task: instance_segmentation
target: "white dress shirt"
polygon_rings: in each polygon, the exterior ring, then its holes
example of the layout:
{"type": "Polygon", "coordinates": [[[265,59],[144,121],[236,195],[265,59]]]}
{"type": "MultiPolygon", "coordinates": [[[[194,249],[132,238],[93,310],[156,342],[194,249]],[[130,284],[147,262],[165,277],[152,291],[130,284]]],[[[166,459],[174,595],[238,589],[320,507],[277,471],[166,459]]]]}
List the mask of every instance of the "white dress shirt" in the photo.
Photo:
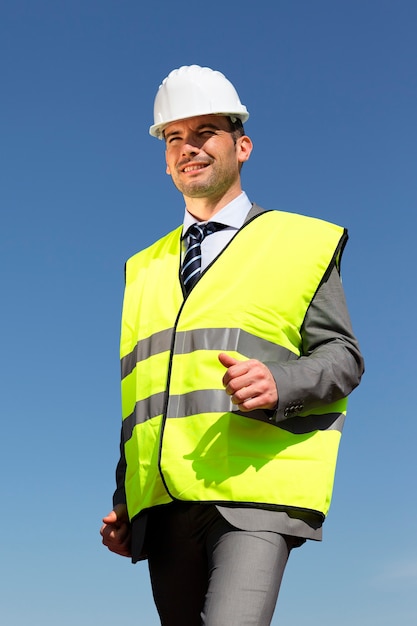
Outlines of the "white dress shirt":
{"type": "MultiPolygon", "coordinates": [[[[244,191],[240,195],[224,207],[209,220],[227,225],[225,229],[215,232],[204,238],[201,245],[202,260],[201,261],[201,270],[203,270],[211,263],[230,241],[235,234],[243,225],[252,204],[244,191]]],[[[185,236],[190,226],[196,223],[201,224],[206,223],[198,220],[185,209],[183,225],[183,246],[182,253],[185,254],[187,243],[185,236]]]]}

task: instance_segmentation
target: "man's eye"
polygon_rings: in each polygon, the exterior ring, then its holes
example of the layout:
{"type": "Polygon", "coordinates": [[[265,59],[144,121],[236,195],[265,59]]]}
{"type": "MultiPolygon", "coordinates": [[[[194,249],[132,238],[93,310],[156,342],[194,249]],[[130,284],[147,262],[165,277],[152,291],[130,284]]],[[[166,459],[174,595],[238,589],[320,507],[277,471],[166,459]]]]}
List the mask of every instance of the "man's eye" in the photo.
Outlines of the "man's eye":
{"type": "Polygon", "coordinates": [[[171,144],[181,139],[180,138],[179,136],[173,136],[175,137],[170,137],[168,140],[168,144],[171,144]]]}

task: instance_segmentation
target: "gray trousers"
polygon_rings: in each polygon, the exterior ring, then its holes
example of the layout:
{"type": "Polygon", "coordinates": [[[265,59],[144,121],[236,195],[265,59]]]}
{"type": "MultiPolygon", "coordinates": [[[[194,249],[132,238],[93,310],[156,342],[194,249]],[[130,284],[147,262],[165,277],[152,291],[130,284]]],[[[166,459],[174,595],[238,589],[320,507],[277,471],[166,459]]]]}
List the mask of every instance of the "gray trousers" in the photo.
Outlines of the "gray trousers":
{"type": "Polygon", "coordinates": [[[151,581],[155,603],[163,626],[267,626],[271,623],[283,574],[291,549],[304,542],[298,538],[285,536],[269,531],[246,531],[238,529],[227,522],[213,505],[176,503],[152,510],[149,515],[146,543],[151,581]]]}

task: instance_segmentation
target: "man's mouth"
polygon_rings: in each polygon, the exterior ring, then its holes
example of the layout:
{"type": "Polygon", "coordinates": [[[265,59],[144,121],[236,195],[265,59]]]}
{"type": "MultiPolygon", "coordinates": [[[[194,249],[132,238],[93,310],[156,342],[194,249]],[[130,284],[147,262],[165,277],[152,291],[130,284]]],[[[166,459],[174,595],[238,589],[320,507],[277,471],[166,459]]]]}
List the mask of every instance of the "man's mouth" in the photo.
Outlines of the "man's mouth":
{"type": "Polygon", "coordinates": [[[205,168],[209,164],[193,164],[195,165],[191,165],[184,167],[182,171],[185,173],[191,172],[193,171],[197,171],[205,168]]]}

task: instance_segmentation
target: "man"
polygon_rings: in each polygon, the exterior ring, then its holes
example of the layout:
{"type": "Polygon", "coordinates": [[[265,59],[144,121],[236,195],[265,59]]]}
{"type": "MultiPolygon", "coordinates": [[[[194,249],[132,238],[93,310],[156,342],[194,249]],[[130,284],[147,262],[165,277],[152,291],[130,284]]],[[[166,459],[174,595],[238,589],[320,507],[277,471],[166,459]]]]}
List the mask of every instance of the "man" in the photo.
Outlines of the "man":
{"type": "Polygon", "coordinates": [[[104,544],[112,551],[136,561],[148,558],[154,597],[162,624],[173,626],[267,625],[271,622],[284,569],[291,550],[309,539],[321,540],[321,527],[329,507],[338,447],[346,408],[346,396],[358,385],[364,364],[349,319],[339,275],[340,259],[348,236],[344,229],[317,219],[276,211],[266,211],[251,203],[241,188],[241,167],[250,157],[253,144],[242,128],[249,115],[232,84],[221,73],[194,65],[175,69],[163,82],[156,96],[151,134],[165,141],[167,172],[184,198],[186,207],[183,225],[127,261],[121,339],[123,427],[113,511],[104,518],[101,532],[104,544]]]}

